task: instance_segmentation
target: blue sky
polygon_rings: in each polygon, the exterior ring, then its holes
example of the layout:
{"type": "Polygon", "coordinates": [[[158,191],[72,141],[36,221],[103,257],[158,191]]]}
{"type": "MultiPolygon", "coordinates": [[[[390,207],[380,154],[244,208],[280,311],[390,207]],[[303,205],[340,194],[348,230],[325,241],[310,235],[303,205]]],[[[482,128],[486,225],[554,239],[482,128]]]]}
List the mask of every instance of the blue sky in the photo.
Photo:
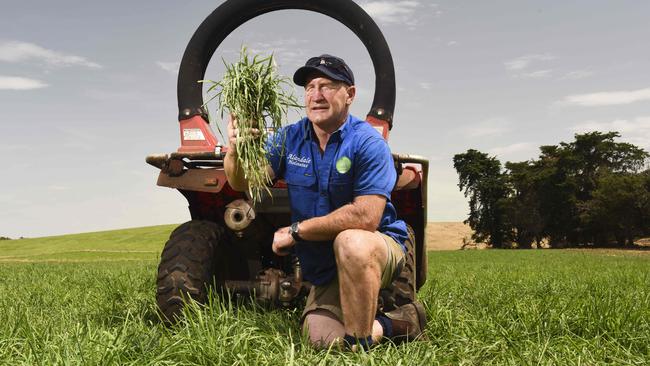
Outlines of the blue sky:
{"type": "MultiPolygon", "coordinates": [[[[185,46],[198,25],[221,1],[100,2],[63,0],[54,2],[26,0],[4,4],[0,13],[0,148],[3,159],[0,188],[0,236],[28,237],[188,221],[187,201],[177,192],[156,186],[157,170],[143,162],[147,154],[172,152],[179,146],[176,100],[176,71],[185,46]]],[[[380,25],[394,56],[398,89],[394,125],[389,142],[393,152],[423,155],[431,160],[429,192],[429,218],[433,221],[459,221],[465,218],[468,204],[457,188],[457,177],[451,162],[452,156],[473,147],[497,156],[504,162],[536,158],[539,146],[571,140],[574,133],[595,130],[619,130],[625,140],[650,149],[650,28],[647,24],[650,2],[640,1],[426,1],[420,0],[376,1],[358,0],[380,25]]],[[[323,15],[302,11],[282,11],[264,15],[243,25],[218,49],[205,77],[217,80],[222,75],[221,57],[234,62],[241,44],[259,52],[275,52],[282,74],[289,75],[309,57],[327,52],[345,58],[355,73],[359,91],[352,113],[364,117],[370,106],[375,81],[369,57],[360,42],[343,26],[323,15]]]]}

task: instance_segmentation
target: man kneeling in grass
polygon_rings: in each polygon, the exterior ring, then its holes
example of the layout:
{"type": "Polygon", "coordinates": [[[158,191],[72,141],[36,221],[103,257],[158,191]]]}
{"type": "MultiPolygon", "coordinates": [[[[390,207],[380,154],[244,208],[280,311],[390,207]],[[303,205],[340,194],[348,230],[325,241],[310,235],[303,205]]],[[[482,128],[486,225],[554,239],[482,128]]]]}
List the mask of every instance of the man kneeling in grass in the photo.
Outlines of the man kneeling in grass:
{"type": "MultiPolygon", "coordinates": [[[[287,255],[293,250],[299,258],[305,279],[313,284],[302,318],[302,326],[314,346],[327,347],[340,341],[349,346],[361,346],[366,349],[384,337],[391,339],[414,339],[420,336],[427,321],[422,305],[416,302],[405,305],[389,313],[377,313],[378,295],[381,288],[388,287],[402,268],[408,237],[405,222],[396,218],[396,211],[389,198],[396,181],[396,174],[391,153],[385,139],[367,123],[348,113],[356,92],[353,73],[342,59],[327,54],[310,59],[294,73],[293,81],[304,88],[304,100],[307,117],[280,130],[267,146],[268,170],[272,179],[283,179],[287,182],[293,224],[275,231],[272,250],[279,255],[287,255]]],[[[238,132],[236,119],[231,117],[228,127],[229,147],[224,163],[230,185],[237,190],[247,190],[247,184],[244,173],[238,165],[236,147],[238,132]]]]}

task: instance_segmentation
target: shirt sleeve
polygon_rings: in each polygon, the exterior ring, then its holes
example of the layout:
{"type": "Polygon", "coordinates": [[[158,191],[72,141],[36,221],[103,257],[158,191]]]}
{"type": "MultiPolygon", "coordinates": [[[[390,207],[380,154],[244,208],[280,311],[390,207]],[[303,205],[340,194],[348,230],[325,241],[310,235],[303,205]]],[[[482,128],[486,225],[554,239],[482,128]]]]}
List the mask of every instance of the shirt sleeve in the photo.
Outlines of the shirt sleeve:
{"type": "Polygon", "coordinates": [[[373,138],[364,141],[355,157],[357,166],[355,167],[354,196],[377,194],[385,197],[390,200],[391,193],[395,185],[397,176],[392,155],[386,141],[382,138],[373,138]]]}
{"type": "Polygon", "coordinates": [[[275,133],[267,138],[266,147],[266,154],[269,164],[273,170],[276,178],[280,179],[284,178],[285,164],[285,144],[287,133],[287,128],[283,127],[275,133]]]}

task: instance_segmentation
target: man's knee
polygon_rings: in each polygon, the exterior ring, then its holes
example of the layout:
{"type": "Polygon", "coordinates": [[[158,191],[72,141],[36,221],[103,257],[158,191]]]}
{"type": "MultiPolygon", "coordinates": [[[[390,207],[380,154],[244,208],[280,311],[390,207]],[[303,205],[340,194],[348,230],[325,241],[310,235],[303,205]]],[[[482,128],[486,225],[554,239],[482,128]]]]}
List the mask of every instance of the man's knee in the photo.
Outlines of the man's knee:
{"type": "Polygon", "coordinates": [[[333,245],[334,251],[337,259],[355,261],[362,259],[368,256],[370,252],[368,247],[363,245],[364,240],[363,239],[367,232],[360,230],[345,230],[338,234],[335,239],[333,245]]]}
{"type": "Polygon", "coordinates": [[[334,342],[343,338],[345,334],[345,329],[343,323],[333,314],[329,311],[322,309],[317,309],[306,314],[302,327],[303,331],[307,335],[312,346],[319,348],[327,348],[334,342]]]}
{"type": "Polygon", "coordinates": [[[382,251],[385,245],[379,236],[375,233],[362,230],[351,229],[343,231],[337,235],[334,241],[333,246],[338,265],[355,264],[363,264],[375,257],[382,251]]]}

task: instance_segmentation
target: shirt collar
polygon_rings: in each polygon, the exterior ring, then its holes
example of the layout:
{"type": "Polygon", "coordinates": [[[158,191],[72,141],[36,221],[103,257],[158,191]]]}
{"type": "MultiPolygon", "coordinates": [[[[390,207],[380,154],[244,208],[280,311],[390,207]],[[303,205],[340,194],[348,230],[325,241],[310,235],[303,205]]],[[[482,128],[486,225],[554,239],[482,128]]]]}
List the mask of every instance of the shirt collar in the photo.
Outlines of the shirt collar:
{"type": "MultiPolygon", "coordinates": [[[[344,139],[347,134],[348,134],[352,124],[351,121],[351,114],[348,114],[345,121],[332,135],[333,136],[339,134],[341,139],[344,139]]],[[[305,140],[310,140],[314,138],[314,133],[312,125],[308,118],[305,118],[305,124],[303,128],[303,134],[305,140]]]]}

